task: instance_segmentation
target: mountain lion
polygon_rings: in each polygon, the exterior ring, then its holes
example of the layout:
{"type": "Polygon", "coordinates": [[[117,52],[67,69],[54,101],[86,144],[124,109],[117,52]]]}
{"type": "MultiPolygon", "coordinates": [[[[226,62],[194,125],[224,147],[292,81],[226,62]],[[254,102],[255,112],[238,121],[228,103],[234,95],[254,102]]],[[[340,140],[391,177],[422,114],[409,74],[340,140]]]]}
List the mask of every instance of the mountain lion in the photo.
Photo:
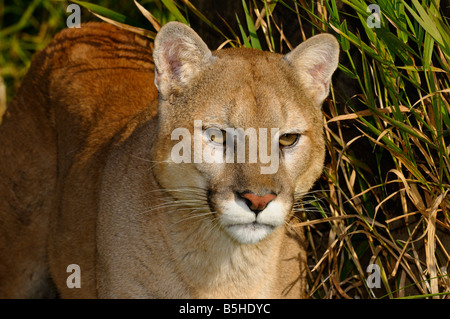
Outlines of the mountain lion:
{"type": "Polygon", "coordinates": [[[328,94],[331,76],[337,66],[339,48],[336,39],[329,34],[315,35],[284,56],[252,49],[225,49],[212,52],[194,31],[182,23],[170,22],[161,29],[154,42],[107,24],[93,23],[60,32],[48,47],[36,55],[16,97],[7,110],[0,129],[0,297],[13,298],[47,297],[82,298],[284,298],[305,297],[307,267],[304,236],[291,208],[310,188],[321,173],[325,155],[321,106],[328,94]],[[244,158],[237,160],[233,151],[245,148],[244,158]],[[257,160],[250,161],[250,150],[256,150],[257,160]],[[273,172],[262,171],[276,162],[273,172]]]}

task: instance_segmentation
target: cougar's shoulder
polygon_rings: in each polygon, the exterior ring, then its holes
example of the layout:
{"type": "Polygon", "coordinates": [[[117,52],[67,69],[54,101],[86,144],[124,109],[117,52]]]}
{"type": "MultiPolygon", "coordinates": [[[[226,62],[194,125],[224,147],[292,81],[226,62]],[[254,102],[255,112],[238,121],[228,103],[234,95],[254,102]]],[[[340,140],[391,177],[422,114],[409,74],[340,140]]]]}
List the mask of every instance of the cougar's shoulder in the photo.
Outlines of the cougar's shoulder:
{"type": "MultiPolygon", "coordinates": [[[[34,56],[30,67],[17,93],[3,117],[0,130],[0,187],[2,194],[0,202],[0,295],[14,298],[48,296],[55,295],[53,281],[59,281],[56,286],[64,286],[67,275],[65,267],[75,261],[65,261],[56,266],[58,258],[64,258],[64,252],[73,249],[77,251],[86,248],[85,240],[95,241],[95,231],[94,222],[95,200],[91,195],[97,172],[100,168],[102,150],[132,117],[144,110],[152,114],[156,113],[156,107],[151,108],[151,101],[155,100],[157,93],[153,85],[152,44],[145,38],[104,23],[87,23],[76,29],[66,29],[57,34],[49,45],[34,56]],[[67,222],[87,231],[79,233],[65,226],[67,222]],[[53,233],[58,237],[54,246],[48,236],[53,233]],[[49,265],[54,265],[50,272],[49,265]]],[[[86,251],[93,261],[86,270],[95,268],[93,264],[95,249],[86,251]]],[[[95,296],[95,280],[91,285],[86,296],[95,296]]],[[[87,258],[80,258],[81,264],[87,258]]]]}

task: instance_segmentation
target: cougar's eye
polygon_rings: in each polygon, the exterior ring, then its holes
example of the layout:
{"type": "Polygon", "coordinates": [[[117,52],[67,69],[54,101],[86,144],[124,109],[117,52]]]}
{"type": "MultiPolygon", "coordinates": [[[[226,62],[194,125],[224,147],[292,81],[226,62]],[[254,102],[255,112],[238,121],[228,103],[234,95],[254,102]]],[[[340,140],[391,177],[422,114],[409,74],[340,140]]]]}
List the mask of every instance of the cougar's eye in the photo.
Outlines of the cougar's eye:
{"type": "Polygon", "coordinates": [[[210,128],[205,131],[205,132],[209,140],[217,144],[225,144],[226,140],[226,132],[223,131],[219,129],[214,128],[210,128]]]}
{"type": "Polygon", "coordinates": [[[285,135],[281,135],[279,139],[279,143],[281,147],[290,147],[294,146],[297,142],[300,136],[299,134],[283,134],[285,135]]]}

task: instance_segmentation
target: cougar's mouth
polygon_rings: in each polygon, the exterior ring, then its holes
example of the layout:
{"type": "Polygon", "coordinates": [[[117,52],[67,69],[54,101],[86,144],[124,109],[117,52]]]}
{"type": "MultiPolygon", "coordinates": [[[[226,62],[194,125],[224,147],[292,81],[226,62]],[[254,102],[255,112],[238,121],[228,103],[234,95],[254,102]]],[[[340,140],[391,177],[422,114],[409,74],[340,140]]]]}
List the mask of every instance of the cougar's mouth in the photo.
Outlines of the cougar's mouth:
{"type": "Polygon", "coordinates": [[[258,242],[266,237],[271,233],[272,233],[275,228],[275,226],[264,224],[255,221],[250,223],[242,224],[229,225],[224,228],[230,236],[243,244],[254,244],[258,242]]]}
{"type": "Polygon", "coordinates": [[[257,212],[251,211],[245,201],[230,199],[217,202],[211,205],[217,213],[218,221],[223,231],[233,239],[242,244],[254,244],[265,238],[273,232],[277,227],[282,225],[286,216],[286,209],[280,201],[275,201],[269,204],[264,210],[257,212]]]}

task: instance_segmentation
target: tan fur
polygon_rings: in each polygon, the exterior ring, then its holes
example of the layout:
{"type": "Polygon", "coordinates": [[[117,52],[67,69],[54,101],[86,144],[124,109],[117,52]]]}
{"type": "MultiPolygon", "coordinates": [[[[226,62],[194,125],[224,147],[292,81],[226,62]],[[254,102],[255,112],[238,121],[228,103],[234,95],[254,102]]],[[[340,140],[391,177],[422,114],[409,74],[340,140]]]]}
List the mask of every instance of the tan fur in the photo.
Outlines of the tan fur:
{"type": "MultiPolygon", "coordinates": [[[[151,43],[140,37],[105,24],[91,24],[61,32],[47,48],[36,56],[16,98],[9,107],[0,127],[0,269],[0,297],[19,298],[53,296],[57,294],[64,298],[122,297],[131,298],[256,298],[305,297],[306,279],[306,261],[305,240],[302,230],[283,224],[257,243],[242,244],[225,232],[218,221],[224,200],[247,189],[257,192],[275,189],[279,200],[289,206],[310,188],[321,172],[324,156],[324,146],[320,105],[328,93],[329,79],[337,64],[337,42],[330,36],[316,37],[284,58],[280,55],[246,49],[229,49],[211,53],[198,36],[188,28],[175,23],[162,29],[156,40],[154,53],[151,43]],[[174,128],[185,127],[192,132],[195,119],[224,123],[231,127],[293,128],[302,123],[304,130],[302,144],[289,163],[281,161],[277,174],[259,174],[260,164],[224,164],[170,163],[170,153],[175,142],[170,137],[174,128]],[[81,269],[81,288],[67,288],[68,264],[78,264],[81,269]],[[326,51],[323,55],[302,56],[315,52],[315,45],[326,51]],[[158,70],[154,86],[153,53],[158,70]]],[[[287,213],[285,220],[294,225],[296,219],[287,213]]]]}

